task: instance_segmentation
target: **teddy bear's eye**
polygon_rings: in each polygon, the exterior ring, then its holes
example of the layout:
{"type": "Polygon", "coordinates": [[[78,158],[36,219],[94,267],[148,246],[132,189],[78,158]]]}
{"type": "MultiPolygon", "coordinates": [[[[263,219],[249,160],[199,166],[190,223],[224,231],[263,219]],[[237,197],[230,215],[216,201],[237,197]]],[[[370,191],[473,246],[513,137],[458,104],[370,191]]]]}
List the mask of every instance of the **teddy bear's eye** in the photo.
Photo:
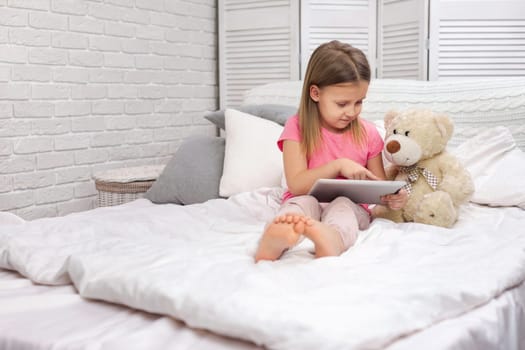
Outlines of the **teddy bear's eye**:
{"type": "Polygon", "coordinates": [[[409,136],[409,131],[407,131],[403,134],[406,136],[409,136]]]}
{"type": "Polygon", "coordinates": [[[394,129],[393,132],[393,134],[397,134],[397,129],[394,129]]]}

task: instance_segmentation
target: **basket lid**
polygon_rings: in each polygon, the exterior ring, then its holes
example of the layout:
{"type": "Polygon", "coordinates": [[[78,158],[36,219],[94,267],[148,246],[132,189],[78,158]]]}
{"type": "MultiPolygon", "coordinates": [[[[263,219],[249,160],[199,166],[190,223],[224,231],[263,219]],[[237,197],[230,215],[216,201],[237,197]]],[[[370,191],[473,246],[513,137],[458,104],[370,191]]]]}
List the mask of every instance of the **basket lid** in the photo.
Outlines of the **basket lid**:
{"type": "Polygon", "coordinates": [[[93,175],[94,179],[98,181],[110,182],[125,183],[138,181],[142,181],[155,180],[159,176],[163,169],[164,169],[165,165],[149,165],[147,166],[129,167],[112,169],[98,172],[93,175]]]}

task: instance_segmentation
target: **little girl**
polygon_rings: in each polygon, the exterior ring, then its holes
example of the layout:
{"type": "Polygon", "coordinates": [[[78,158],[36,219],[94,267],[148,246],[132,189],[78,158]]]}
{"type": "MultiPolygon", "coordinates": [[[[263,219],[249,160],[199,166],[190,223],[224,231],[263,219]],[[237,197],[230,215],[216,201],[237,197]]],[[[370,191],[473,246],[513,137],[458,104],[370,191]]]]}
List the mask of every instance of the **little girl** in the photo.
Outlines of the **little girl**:
{"type": "MultiPolygon", "coordinates": [[[[305,75],[298,114],[288,120],[278,141],[278,146],[283,153],[284,169],[288,188],[283,196],[281,208],[273,221],[267,224],[256,253],[255,260],[276,260],[287,250],[297,244],[303,235],[314,242],[316,257],[338,256],[356,242],[358,231],[368,228],[373,213],[364,205],[359,205],[344,197],[339,197],[329,203],[319,203],[314,197],[307,195],[316,180],[322,178],[370,179],[375,180],[386,179],[382,159],[383,141],[373,124],[359,117],[371,77],[369,64],[363,52],[356,48],[338,41],[332,41],[321,45],[312,53],[305,75]]],[[[396,194],[383,196],[382,202],[392,209],[401,209],[406,203],[408,198],[405,189],[396,194]]]]}

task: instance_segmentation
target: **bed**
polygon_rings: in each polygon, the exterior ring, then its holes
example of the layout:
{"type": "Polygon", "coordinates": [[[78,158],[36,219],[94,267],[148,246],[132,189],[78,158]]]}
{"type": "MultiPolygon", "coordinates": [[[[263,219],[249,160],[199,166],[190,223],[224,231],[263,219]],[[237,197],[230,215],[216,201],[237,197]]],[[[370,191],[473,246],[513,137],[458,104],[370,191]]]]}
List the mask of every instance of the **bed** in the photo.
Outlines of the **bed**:
{"type": "Polygon", "coordinates": [[[313,259],[311,244],[306,240],[286,254],[278,261],[254,263],[252,258],[265,223],[275,214],[283,188],[282,165],[274,143],[285,119],[298,101],[300,82],[273,83],[248,91],[241,107],[209,114],[206,118],[224,130],[223,135],[187,138],[145,198],[118,206],[101,208],[62,217],[25,221],[8,213],[0,213],[0,349],[9,349],[347,349],[525,349],[525,120],[525,78],[440,82],[373,80],[364,108],[363,117],[374,121],[381,132],[381,119],[386,109],[422,106],[449,112],[456,124],[456,134],[449,147],[472,174],[477,189],[470,202],[461,208],[460,218],[452,230],[412,223],[396,224],[379,218],[360,234],[356,244],[339,257],[313,259]]]}

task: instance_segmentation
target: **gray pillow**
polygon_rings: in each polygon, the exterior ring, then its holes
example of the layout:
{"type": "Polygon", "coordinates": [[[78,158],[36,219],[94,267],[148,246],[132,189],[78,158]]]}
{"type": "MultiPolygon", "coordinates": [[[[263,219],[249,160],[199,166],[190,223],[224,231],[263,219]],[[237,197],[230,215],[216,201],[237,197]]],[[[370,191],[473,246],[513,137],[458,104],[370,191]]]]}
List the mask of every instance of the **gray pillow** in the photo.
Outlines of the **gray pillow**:
{"type": "MultiPolygon", "coordinates": [[[[262,104],[260,105],[246,105],[236,108],[237,110],[263,118],[277,123],[281,125],[285,124],[288,118],[297,113],[297,108],[292,106],[273,104],[262,104]]],[[[225,119],[224,110],[219,110],[218,111],[210,112],[203,117],[214,124],[219,128],[225,130],[225,119]]]]}
{"type": "Polygon", "coordinates": [[[221,137],[209,136],[192,136],[184,140],[155,182],[151,187],[143,196],[155,203],[171,203],[188,205],[189,204],[200,203],[210,199],[218,198],[220,181],[222,174],[224,157],[225,139],[221,137]]]}

